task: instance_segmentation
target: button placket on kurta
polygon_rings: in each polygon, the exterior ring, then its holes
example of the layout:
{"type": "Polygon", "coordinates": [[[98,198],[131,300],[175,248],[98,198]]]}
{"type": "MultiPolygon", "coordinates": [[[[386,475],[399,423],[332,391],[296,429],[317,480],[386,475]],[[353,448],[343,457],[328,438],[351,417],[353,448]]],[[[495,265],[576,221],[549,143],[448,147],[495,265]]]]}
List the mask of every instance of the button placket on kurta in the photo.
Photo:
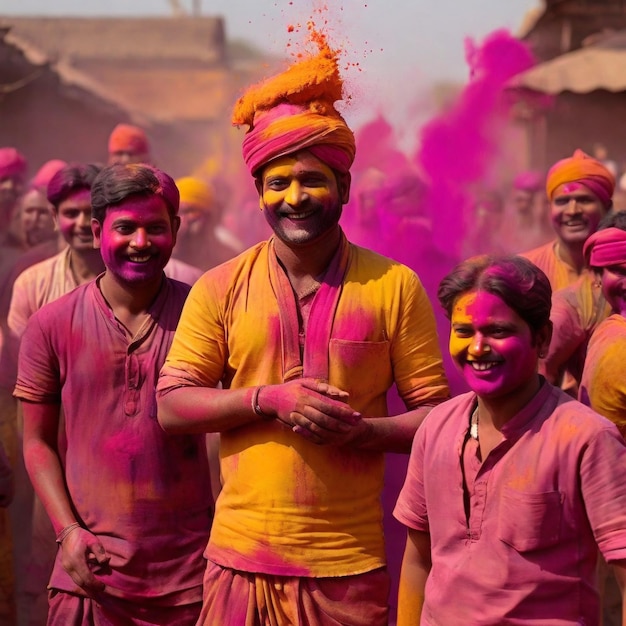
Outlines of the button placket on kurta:
{"type": "MultiPolygon", "coordinates": [[[[512,442],[504,438],[489,454],[482,464],[478,456],[479,445],[478,441],[472,440],[468,441],[466,445],[472,445],[472,449],[465,451],[466,459],[461,457],[460,462],[465,464],[465,472],[471,471],[473,479],[470,484],[469,495],[469,517],[467,521],[467,536],[468,542],[478,541],[481,535],[484,516],[486,507],[490,481],[494,472],[498,470],[497,465],[503,458],[512,446],[512,442]]],[[[466,479],[464,489],[468,488],[466,479]]]]}

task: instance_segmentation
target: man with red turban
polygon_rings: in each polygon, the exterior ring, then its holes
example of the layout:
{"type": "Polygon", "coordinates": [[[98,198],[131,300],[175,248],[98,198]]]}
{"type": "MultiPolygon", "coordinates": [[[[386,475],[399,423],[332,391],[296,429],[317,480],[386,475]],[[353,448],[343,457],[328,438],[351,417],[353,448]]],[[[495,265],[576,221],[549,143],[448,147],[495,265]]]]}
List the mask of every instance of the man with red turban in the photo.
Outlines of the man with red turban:
{"type": "Polygon", "coordinates": [[[208,547],[201,625],[236,626],[247,624],[298,624],[372,626],[387,624],[389,579],[385,568],[381,499],[385,451],[408,452],[415,431],[432,406],[448,396],[431,305],[418,278],[409,268],[348,242],[338,222],[350,191],[350,169],[355,153],[354,135],[333,105],[343,95],[336,54],[321,40],[320,52],[248,91],[236,105],[233,122],[250,126],[243,143],[243,156],[257,187],[260,207],[274,235],[228,262],[209,271],[193,286],[158,384],[158,419],[167,432],[220,432],[222,485],[208,547]],[[394,382],[410,413],[388,417],[386,393],[394,382]]]}

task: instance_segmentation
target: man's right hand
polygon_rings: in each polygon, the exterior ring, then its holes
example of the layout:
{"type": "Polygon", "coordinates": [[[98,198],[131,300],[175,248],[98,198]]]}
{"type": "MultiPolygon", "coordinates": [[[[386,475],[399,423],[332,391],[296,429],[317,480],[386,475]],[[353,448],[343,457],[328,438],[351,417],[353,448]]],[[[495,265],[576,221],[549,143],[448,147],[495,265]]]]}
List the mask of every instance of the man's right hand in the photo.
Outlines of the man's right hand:
{"type": "Polygon", "coordinates": [[[291,429],[314,442],[320,444],[328,443],[323,433],[336,434],[348,433],[361,418],[360,414],[352,409],[347,402],[350,394],[329,384],[310,378],[303,378],[276,385],[270,385],[262,388],[257,398],[257,402],[264,413],[275,418],[291,429]],[[316,426],[315,431],[301,429],[296,420],[298,416],[306,416],[307,420],[316,426]]]}
{"type": "Polygon", "coordinates": [[[110,558],[106,553],[101,543],[97,537],[84,528],[78,528],[65,537],[61,545],[62,555],[62,564],[65,570],[76,584],[87,592],[95,592],[102,591],[106,585],[101,581],[93,574],[101,574],[107,572],[110,558]]]}

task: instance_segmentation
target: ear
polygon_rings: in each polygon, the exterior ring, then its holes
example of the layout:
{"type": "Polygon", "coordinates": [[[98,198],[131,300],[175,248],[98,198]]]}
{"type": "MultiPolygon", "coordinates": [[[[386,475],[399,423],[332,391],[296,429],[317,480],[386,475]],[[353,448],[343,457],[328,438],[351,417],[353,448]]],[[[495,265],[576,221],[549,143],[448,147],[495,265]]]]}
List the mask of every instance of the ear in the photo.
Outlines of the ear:
{"type": "Polygon", "coordinates": [[[177,234],[179,230],[181,223],[181,219],[178,215],[171,217],[171,226],[173,238],[173,242],[175,245],[177,238],[177,234]]]}
{"type": "Polygon", "coordinates": [[[338,189],[342,204],[347,204],[349,200],[350,195],[351,179],[351,175],[349,171],[345,173],[337,173],[336,177],[337,181],[338,189]]]}
{"type": "Polygon", "coordinates": [[[94,238],[93,245],[94,249],[100,249],[101,245],[101,237],[102,227],[100,223],[97,219],[93,218],[91,220],[91,227],[94,238]]]}
{"type": "Polygon", "coordinates": [[[553,332],[553,325],[552,321],[548,321],[545,326],[538,331],[535,338],[535,342],[537,347],[538,353],[539,354],[547,355],[549,347],[553,332]]]}

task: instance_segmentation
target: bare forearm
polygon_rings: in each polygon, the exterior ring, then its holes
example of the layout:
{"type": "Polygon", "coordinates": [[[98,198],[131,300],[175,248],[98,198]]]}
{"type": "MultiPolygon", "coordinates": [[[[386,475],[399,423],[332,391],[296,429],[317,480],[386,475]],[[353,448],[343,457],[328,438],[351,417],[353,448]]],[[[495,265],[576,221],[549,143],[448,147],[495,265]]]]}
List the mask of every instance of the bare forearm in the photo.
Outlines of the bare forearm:
{"type": "Polygon", "coordinates": [[[180,387],[158,397],[158,421],[165,431],[173,433],[211,433],[220,432],[245,425],[262,419],[254,411],[252,407],[253,388],[229,389],[222,389],[203,387],[180,387]]]}
{"type": "Polygon", "coordinates": [[[620,589],[622,600],[622,626],[626,626],[626,560],[622,560],[611,563],[620,589]]]}
{"type": "Polygon", "coordinates": [[[425,597],[425,586],[431,568],[430,553],[430,540],[428,534],[415,531],[409,531],[402,566],[399,586],[397,626],[414,626],[419,624],[425,597]]]}
{"type": "Polygon", "coordinates": [[[77,521],[75,514],[70,502],[59,457],[55,449],[51,448],[46,442],[40,439],[29,438],[24,440],[24,458],[26,467],[34,489],[42,503],[48,515],[57,534],[64,528],[77,521]]]}
{"type": "Polygon", "coordinates": [[[400,453],[409,453],[416,432],[428,413],[434,407],[426,406],[399,415],[381,418],[364,418],[365,426],[363,435],[356,440],[355,447],[367,450],[400,453]]]}

